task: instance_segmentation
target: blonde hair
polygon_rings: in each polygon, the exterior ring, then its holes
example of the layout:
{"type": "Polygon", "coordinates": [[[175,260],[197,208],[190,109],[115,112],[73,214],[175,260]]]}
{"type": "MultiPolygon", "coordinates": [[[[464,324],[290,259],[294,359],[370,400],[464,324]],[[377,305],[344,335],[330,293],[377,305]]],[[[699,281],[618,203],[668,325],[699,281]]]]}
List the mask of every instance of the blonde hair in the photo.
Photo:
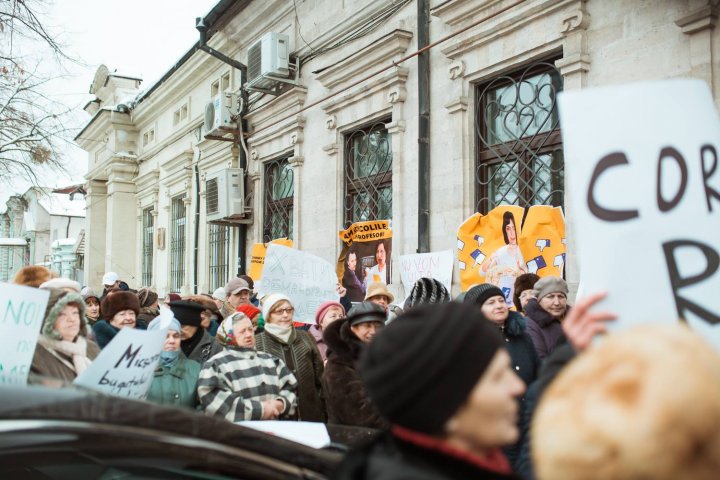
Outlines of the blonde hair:
{"type": "Polygon", "coordinates": [[[548,388],[537,409],[532,426],[532,453],[538,479],[545,480],[613,478],[666,480],[699,479],[716,479],[720,473],[720,354],[683,324],[671,325],[647,325],[611,335],[579,356],[565,368],[548,388]]]}

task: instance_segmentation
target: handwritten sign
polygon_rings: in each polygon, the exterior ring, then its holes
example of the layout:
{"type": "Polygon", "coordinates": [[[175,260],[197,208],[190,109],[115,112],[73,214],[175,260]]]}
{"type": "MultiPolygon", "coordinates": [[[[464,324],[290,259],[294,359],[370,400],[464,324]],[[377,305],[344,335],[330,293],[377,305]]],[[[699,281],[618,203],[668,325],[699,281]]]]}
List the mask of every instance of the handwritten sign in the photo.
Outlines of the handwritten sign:
{"type": "MultiPolygon", "coordinates": [[[[253,245],[251,253],[251,259],[248,274],[255,282],[261,281],[267,248],[267,244],[261,243],[257,243],[253,245]]],[[[271,240],[270,244],[276,244],[288,247],[293,247],[293,241],[290,239],[283,238],[279,239],[271,240]]]]}
{"type": "Polygon", "coordinates": [[[124,328],[118,333],[93,362],[88,369],[75,379],[74,383],[87,388],[116,396],[138,399],[145,399],[153,378],[153,373],[158,364],[163,344],[166,337],[167,329],[147,331],[128,328],[124,328]]]}
{"type": "Polygon", "coordinates": [[[409,295],[415,282],[422,277],[433,278],[439,281],[447,288],[449,293],[451,289],[453,263],[454,259],[452,250],[446,251],[403,255],[399,257],[400,274],[402,282],[406,295],[409,295]]]}
{"type": "Polygon", "coordinates": [[[577,244],[583,287],[589,293],[608,290],[608,298],[599,308],[615,311],[621,317],[612,327],[619,328],[647,322],[676,323],[680,318],[720,348],[720,178],[718,155],[720,147],[720,123],[713,99],[705,83],[694,80],[673,80],[562,93],[559,101],[567,169],[570,207],[577,244]]]}
{"type": "Polygon", "coordinates": [[[42,325],[50,291],[29,287],[3,283],[0,289],[0,385],[26,385],[39,333],[42,325]]]}
{"type": "Polygon", "coordinates": [[[313,324],[315,323],[314,317],[317,307],[322,303],[329,300],[338,300],[336,285],[338,281],[334,266],[328,262],[314,255],[275,244],[269,244],[267,251],[262,282],[259,292],[259,298],[271,293],[282,293],[288,296],[291,300],[295,309],[294,320],[299,322],[313,324]]]}

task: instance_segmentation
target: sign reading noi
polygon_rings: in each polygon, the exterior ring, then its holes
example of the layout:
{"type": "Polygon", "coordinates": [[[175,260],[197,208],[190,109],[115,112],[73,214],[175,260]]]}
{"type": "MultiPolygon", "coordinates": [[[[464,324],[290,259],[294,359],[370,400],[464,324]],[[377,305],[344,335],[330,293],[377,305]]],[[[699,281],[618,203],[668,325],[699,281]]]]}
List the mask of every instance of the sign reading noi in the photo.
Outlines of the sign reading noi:
{"type": "Polygon", "coordinates": [[[620,319],[610,328],[622,328],[640,323],[685,321],[720,349],[720,172],[718,156],[720,149],[720,122],[710,93],[704,82],[693,80],[673,80],[562,93],[559,100],[568,182],[568,211],[573,217],[583,287],[586,292],[608,291],[608,297],[599,308],[617,313],[620,319]]]}

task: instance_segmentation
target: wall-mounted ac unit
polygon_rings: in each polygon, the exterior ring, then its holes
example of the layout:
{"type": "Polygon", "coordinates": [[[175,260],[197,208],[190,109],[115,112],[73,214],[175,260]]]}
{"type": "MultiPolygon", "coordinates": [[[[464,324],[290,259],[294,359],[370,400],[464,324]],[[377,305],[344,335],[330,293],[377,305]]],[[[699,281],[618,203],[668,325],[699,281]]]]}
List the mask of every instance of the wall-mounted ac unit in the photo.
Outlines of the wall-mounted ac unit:
{"type": "Polygon", "coordinates": [[[279,82],[271,77],[288,77],[290,73],[289,62],[289,39],[288,35],[273,32],[269,32],[249,47],[248,54],[247,68],[248,74],[248,79],[247,86],[253,88],[257,88],[270,89],[279,82]]]}
{"type": "Polygon", "coordinates": [[[237,108],[237,95],[221,94],[214,97],[211,101],[206,104],[205,113],[205,135],[222,136],[225,132],[222,131],[222,127],[231,128],[235,128],[236,124],[233,120],[233,116],[237,108]]]}
{"type": "Polygon", "coordinates": [[[243,168],[229,168],[220,171],[207,174],[205,184],[206,218],[209,223],[241,223],[250,217],[245,205],[244,176],[243,168]]]}

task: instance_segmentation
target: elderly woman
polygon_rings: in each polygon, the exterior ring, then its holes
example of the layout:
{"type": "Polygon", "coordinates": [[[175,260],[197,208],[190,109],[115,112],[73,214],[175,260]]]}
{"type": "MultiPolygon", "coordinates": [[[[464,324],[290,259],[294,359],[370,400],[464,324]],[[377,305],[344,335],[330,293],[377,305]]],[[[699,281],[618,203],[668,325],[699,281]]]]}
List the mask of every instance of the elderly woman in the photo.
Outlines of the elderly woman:
{"type": "Polygon", "coordinates": [[[136,319],[140,309],[140,304],[137,296],[133,293],[128,291],[114,290],[106,295],[101,304],[101,310],[103,318],[95,323],[92,328],[99,347],[104,348],[122,328],[136,328],[136,319]]]}
{"type": "Polygon", "coordinates": [[[315,339],[319,351],[322,357],[324,363],[327,361],[327,346],[323,337],[323,331],[333,322],[345,316],[345,308],[339,302],[333,301],[326,301],[320,305],[316,311],[315,316],[316,323],[312,325],[308,331],[315,339]]]}
{"type": "MultiPolygon", "coordinates": [[[[201,365],[197,362],[186,358],[180,348],[181,338],[181,326],[177,319],[173,318],[169,327],[160,357],[160,361],[154,373],[154,377],[146,400],[157,403],[192,408],[196,408],[199,403],[197,392],[197,383],[201,365]]],[[[160,329],[161,318],[156,318],[148,325],[148,330],[160,329]]]]}
{"type": "Polygon", "coordinates": [[[185,300],[196,303],[204,307],[204,310],[201,314],[201,325],[208,333],[212,337],[214,337],[222,319],[220,311],[215,302],[211,297],[203,295],[193,295],[185,298],[185,300]]]}
{"type": "Polygon", "coordinates": [[[517,441],[519,434],[517,426],[518,406],[516,398],[524,392],[524,384],[516,374],[503,340],[496,326],[484,319],[476,306],[452,302],[445,304],[427,304],[411,309],[386,327],[370,344],[361,362],[360,371],[368,394],[378,411],[391,424],[388,431],[360,450],[349,453],[334,478],[343,479],[370,479],[381,478],[389,480],[414,478],[435,479],[496,479],[513,478],[509,464],[500,448],[517,441]]]}
{"type": "Polygon", "coordinates": [[[175,317],[181,325],[181,343],[180,347],[187,358],[197,361],[201,365],[211,357],[216,354],[222,351],[222,346],[218,344],[202,325],[203,319],[203,313],[206,309],[203,305],[187,300],[179,300],[181,301],[171,302],[169,306],[175,317]]]}
{"type": "Polygon", "coordinates": [[[298,416],[301,421],[322,422],[326,421],[326,411],[322,388],[323,360],[312,335],[306,331],[298,330],[293,327],[293,320],[294,308],[287,296],[275,293],[264,298],[262,304],[262,312],[265,323],[264,330],[256,335],[257,350],[272,354],[284,361],[298,381],[297,401],[298,405],[298,416]]]}
{"type": "Polygon", "coordinates": [[[534,287],[535,299],[530,299],[525,306],[525,311],[528,318],[528,331],[539,357],[543,359],[552,352],[564,336],[561,323],[570,310],[567,301],[568,287],[563,279],[549,275],[536,282],[534,287]]]}
{"type": "Polygon", "coordinates": [[[85,303],[85,318],[89,326],[92,327],[98,320],[99,322],[101,316],[100,299],[90,287],[86,287],[81,290],[81,294],[85,303]]]}
{"type": "Polygon", "coordinates": [[[535,297],[534,286],[540,278],[537,274],[529,273],[519,275],[515,281],[513,293],[513,302],[518,312],[525,313],[525,308],[529,300],[535,297]]]}
{"type": "Polygon", "coordinates": [[[99,354],[100,349],[94,342],[87,340],[86,324],[84,319],[85,309],[85,304],[81,295],[74,293],[53,289],[50,293],[43,324],[31,366],[31,372],[35,374],[71,382],[80,374],[85,371],[92,361],[99,354]]]}
{"type": "Polygon", "coordinates": [[[137,294],[141,307],[139,315],[137,317],[137,324],[146,327],[160,314],[159,307],[159,298],[157,293],[153,291],[148,287],[143,287],[138,290],[137,294]]]}

